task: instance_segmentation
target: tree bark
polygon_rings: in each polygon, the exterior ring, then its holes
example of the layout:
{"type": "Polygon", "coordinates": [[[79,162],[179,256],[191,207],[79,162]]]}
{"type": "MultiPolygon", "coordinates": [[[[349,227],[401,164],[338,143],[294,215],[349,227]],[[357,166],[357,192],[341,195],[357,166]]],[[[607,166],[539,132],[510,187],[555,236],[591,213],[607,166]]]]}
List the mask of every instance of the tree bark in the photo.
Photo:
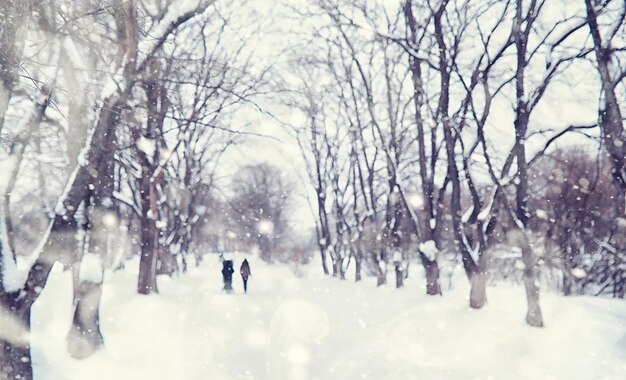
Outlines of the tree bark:
{"type": "Polygon", "coordinates": [[[404,272],[402,267],[402,263],[398,261],[394,262],[395,267],[396,283],[396,288],[402,288],[404,285],[404,281],[403,283],[404,277],[404,272]]]}
{"type": "Polygon", "coordinates": [[[487,301],[486,293],[487,275],[485,272],[477,271],[471,275],[470,282],[471,286],[470,295],[470,307],[475,309],[479,309],[485,306],[487,301]]]}
{"type": "Polygon", "coordinates": [[[12,380],[19,379],[32,380],[33,376],[32,371],[30,345],[30,312],[33,300],[21,298],[15,294],[11,293],[0,293],[0,324],[3,330],[0,334],[0,380],[12,380]]]}
{"type": "Polygon", "coordinates": [[[514,150],[517,166],[517,179],[515,187],[516,205],[515,215],[518,230],[511,232],[517,235],[517,240],[522,252],[522,259],[525,265],[524,274],[524,282],[527,295],[528,309],[526,320],[529,325],[536,327],[543,327],[543,322],[539,302],[539,288],[536,281],[536,269],[537,261],[530,245],[527,228],[529,219],[528,200],[528,188],[527,163],[525,151],[525,144],[530,114],[525,85],[525,75],[528,65],[527,54],[529,34],[533,22],[536,17],[533,13],[540,10],[535,8],[536,4],[532,3],[526,17],[522,13],[523,7],[522,0],[516,0],[516,11],[512,35],[516,49],[517,64],[515,77],[516,95],[516,104],[514,125],[515,129],[515,141],[514,150]]]}
{"type": "Polygon", "coordinates": [[[88,357],[104,345],[104,339],[100,330],[99,311],[100,301],[102,293],[102,282],[81,281],[75,291],[76,302],[74,306],[74,314],[72,326],[67,337],[67,346],[69,354],[76,359],[83,359],[88,357]]]}
{"type": "MultiPolygon", "coordinates": [[[[158,292],[156,277],[157,247],[158,247],[155,215],[152,215],[154,210],[151,207],[151,198],[156,198],[155,191],[151,182],[151,174],[144,174],[140,180],[140,192],[142,195],[142,214],[140,219],[141,231],[141,251],[139,272],[138,279],[138,293],[145,295],[158,292]]],[[[144,173],[151,173],[151,171],[145,171],[144,173]]]]}
{"type": "Polygon", "coordinates": [[[623,216],[626,212],[626,131],[623,124],[623,119],[616,91],[617,84],[612,79],[610,65],[614,51],[609,42],[605,48],[599,28],[596,11],[590,0],[585,0],[588,24],[594,45],[598,73],[600,74],[601,83],[603,95],[604,109],[600,110],[600,126],[603,132],[603,141],[611,159],[612,174],[616,185],[621,192],[621,199],[618,199],[618,208],[623,216]]]}
{"type": "MultiPolygon", "coordinates": [[[[440,246],[438,236],[434,233],[437,225],[431,226],[431,220],[437,220],[434,209],[435,193],[432,178],[434,174],[434,167],[430,177],[428,171],[424,127],[422,112],[424,100],[424,93],[421,60],[413,54],[409,54],[409,66],[413,88],[413,101],[417,136],[420,178],[423,200],[423,212],[426,217],[421,226],[417,224],[416,228],[422,229],[422,237],[423,241],[433,240],[438,248],[440,246]]],[[[442,295],[441,288],[439,282],[439,270],[437,260],[430,260],[420,254],[422,265],[426,274],[426,285],[427,295],[442,295]]],[[[418,43],[418,26],[413,11],[413,0],[406,0],[403,7],[406,23],[410,32],[411,47],[417,52],[419,48],[418,43]]],[[[436,162],[435,154],[437,153],[433,150],[431,160],[436,162]]]]}
{"type": "Polygon", "coordinates": [[[440,286],[439,277],[439,270],[437,261],[428,261],[424,266],[426,277],[426,295],[442,295],[442,291],[440,286]]]}
{"type": "Polygon", "coordinates": [[[25,39],[22,34],[28,26],[28,20],[30,12],[31,2],[26,0],[21,1],[0,1],[0,13],[3,17],[0,21],[0,126],[0,133],[2,132],[5,118],[11,96],[14,89],[18,82],[18,70],[21,59],[23,46],[25,39]]]}
{"type": "Polygon", "coordinates": [[[355,282],[358,282],[362,280],[362,260],[361,253],[357,253],[355,257],[355,282]]]}

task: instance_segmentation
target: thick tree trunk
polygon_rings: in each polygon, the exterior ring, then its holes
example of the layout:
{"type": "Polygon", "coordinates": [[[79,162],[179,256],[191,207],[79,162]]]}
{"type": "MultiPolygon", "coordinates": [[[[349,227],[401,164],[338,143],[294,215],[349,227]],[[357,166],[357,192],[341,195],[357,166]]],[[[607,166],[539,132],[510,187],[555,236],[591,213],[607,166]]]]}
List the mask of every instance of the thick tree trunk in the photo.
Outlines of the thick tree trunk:
{"type": "MultiPolygon", "coordinates": [[[[172,276],[177,269],[177,265],[175,256],[170,253],[165,247],[160,244],[157,250],[158,254],[157,266],[156,273],[159,275],[166,274],[164,275],[172,276]]],[[[185,272],[187,268],[183,268],[183,272],[185,272]]],[[[198,263],[196,256],[196,267],[198,263]]]]}
{"type": "Polygon", "coordinates": [[[562,294],[565,296],[570,296],[572,293],[572,283],[571,279],[570,274],[564,272],[563,274],[562,287],[562,294]]]}
{"type": "Polygon", "coordinates": [[[437,261],[433,260],[428,262],[424,266],[426,277],[426,295],[442,295],[441,288],[439,282],[439,270],[437,261]]]}
{"type": "Polygon", "coordinates": [[[114,211],[100,206],[89,206],[88,226],[89,238],[88,250],[81,258],[74,290],[74,312],[73,323],[67,338],[67,348],[71,356],[77,359],[83,359],[89,356],[103,346],[104,340],[100,330],[99,311],[102,289],[102,284],[104,272],[104,262],[108,253],[110,236],[119,230],[114,211]]]}
{"type": "Polygon", "coordinates": [[[102,283],[96,283],[88,281],[81,281],[77,289],[75,289],[76,303],[74,306],[74,316],[72,326],[67,338],[67,345],[68,351],[73,358],[78,359],[84,359],[92,354],[104,345],[104,340],[100,330],[99,313],[99,308],[102,291],[102,283]]]}
{"type": "Polygon", "coordinates": [[[13,380],[17,379],[32,380],[33,378],[31,361],[30,340],[30,312],[32,303],[35,299],[28,300],[24,300],[14,294],[8,294],[4,293],[5,297],[0,298],[0,325],[2,328],[0,332],[0,380],[13,380]]]}
{"type": "Polygon", "coordinates": [[[345,277],[343,278],[342,260],[339,258],[338,258],[333,261],[333,276],[337,277],[341,279],[345,279],[345,277]]]}
{"type": "Polygon", "coordinates": [[[386,284],[386,276],[381,270],[377,276],[377,286],[381,286],[386,284]]]}
{"type": "Polygon", "coordinates": [[[480,271],[476,271],[471,275],[470,282],[471,286],[470,295],[470,307],[475,309],[479,309],[485,306],[487,302],[486,292],[487,278],[487,273],[480,271]]]}
{"type": "MultiPolygon", "coordinates": [[[[38,297],[46,281],[55,261],[59,260],[65,264],[71,263],[71,256],[75,251],[75,224],[71,218],[67,219],[57,216],[52,224],[50,234],[42,253],[29,272],[27,280],[22,289],[16,292],[7,292],[2,285],[2,268],[0,268],[0,327],[0,376],[0,380],[13,380],[17,378],[22,379],[32,380],[33,376],[32,372],[30,346],[30,315],[31,307],[38,297]]],[[[8,252],[4,251],[0,240],[0,257],[8,252]]],[[[0,221],[0,231],[2,226],[0,221]]]]}

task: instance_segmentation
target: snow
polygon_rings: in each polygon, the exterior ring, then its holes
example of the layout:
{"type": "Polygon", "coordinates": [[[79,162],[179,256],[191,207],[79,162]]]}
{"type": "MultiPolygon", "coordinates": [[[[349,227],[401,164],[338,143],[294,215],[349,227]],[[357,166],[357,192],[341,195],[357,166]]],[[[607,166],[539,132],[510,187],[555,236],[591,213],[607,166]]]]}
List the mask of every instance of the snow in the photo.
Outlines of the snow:
{"type": "Polygon", "coordinates": [[[541,219],[547,220],[549,218],[548,214],[545,210],[541,209],[537,209],[535,212],[536,216],[541,219]]]}
{"type": "Polygon", "coordinates": [[[574,268],[571,270],[571,274],[575,277],[579,279],[585,278],[587,275],[586,271],[584,269],[580,268],[574,268]]]}
{"type": "Polygon", "coordinates": [[[82,57],[75,44],[71,37],[68,36],[63,39],[62,46],[64,51],[76,67],[81,68],[81,69],[85,67],[82,57]]]}
{"type": "MultiPolygon", "coordinates": [[[[0,173],[11,173],[14,169],[15,164],[16,166],[17,160],[16,156],[5,156],[0,158],[0,173]]],[[[10,179],[10,176],[4,174],[0,176],[0,191],[3,195],[10,179]]]]}
{"type": "Polygon", "coordinates": [[[264,220],[260,220],[256,225],[256,228],[259,233],[265,235],[272,235],[274,230],[274,223],[270,220],[266,219],[262,219],[264,220]]]}
{"type": "MultiPolygon", "coordinates": [[[[21,256],[13,257],[15,256],[8,245],[3,242],[8,242],[8,238],[6,229],[4,225],[4,220],[0,220],[0,269],[1,273],[0,280],[5,291],[9,293],[16,292],[22,288],[28,277],[29,270],[39,256],[50,230],[49,226],[44,236],[45,240],[40,241],[33,254],[27,257],[21,256]]],[[[0,216],[3,215],[2,205],[0,203],[0,216]]]]}
{"type": "Polygon", "coordinates": [[[90,253],[86,253],[83,257],[80,264],[79,277],[81,281],[85,281],[95,283],[101,283],[103,279],[103,272],[102,268],[103,264],[101,259],[98,254],[90,253]]]}
{"type": "Polygon", "coordinates": [[[424,205],[424,201],[423,197],[419,194],[412,194],[408,196],[408,202],[410,206],[414,209],[423,209],[424,205]]]}
{"type": "Polygon", "coordinates": [[[181,17],[191,12],[197,11],[201,11],[207,8],[215,2],[215,0],[180,0],[176,2],[175,6],[169,6],[159,22],[152,27],[148,33],[151,38],[140,41],[140,51],[150,56],[154,53],[158,46],[162,44],[162,40],[169,36],[169,30],[174,23],[181,17]]]}
{"type": "Polygon", "coordinates": [[[152,158],[156,149],[156,143],[154,139],[150,139],[143,136],[142,136],[137,140],[136,144],[137,148],[144,153],[145,153],[147,157],[152,158]]]}
{"type": "MultiPolygon", "coordinates": [[[[104,284],[101,322],[106,348],[83,362],[69,358],[65,349],[65,336],[71,324],[71,274],[56,266],[45,289],[33,309],[33,358],[36,380],[67,379],[205,379],[209,373],[213,379],[487,379],[620,379],[626,369],[626,325],[626,302],[615,300],[585,297],[564,298],[554,294],[542,293],[542,304],[546,327],[542,329],[529,328],[523,321],[526,310],[524,290],[520,287],[488,288],[489,306],[481,310],[470,310],[467,305],[468,283],[463,277],[455,278],[455,289],[444,293],[443,297],[425,296],[423,275],[415,269],[400,292],[391,286],[376,287],[373,277],[359,283],[323,277],[317,264],[304,268],[304,278],[296,278],[286,266],[267,266],[254,257],[246,256],[254,272],[248,294],[243,294],[240,281],[234,281],[235,293],[230,295],[221,292],[220,264],[217,255],[206,258],[201,267],[177,278],[159,277],[160,295],[142,296],[135,294],[137,259],[126,265],[126,272],[107,273],[104,284]]],[[[238,254],[234,256],[236,267],[244,257],[238,254]]]]}
{"type": "Polygon", "coordinates": [[[463,223],[467,223],[469,220],[472,214],[474,209],[473,205],[466,210],[462,216],[461,220],[463,223]]]}
{"type": "Polygon", "coordinates": [[[495,201],[495,198],[497,194],[497,190],[494,190],[490,196],[488,205],[481,210],[477,216],[478,220],[482,221],[486,221],[489,217],[495,201]]]}
{"type": "Polygon", "coordinates": [[[421,243],[419,247],[419,250],[426,255],[429,260],[435,260],[438,251],[435,242],[432,240],[428,240],[428,241],[421,243]]]}
{"type": "MultiPolygon", "coordinates": [[[[2,251],[0,254],[0,270],[2,271],[0,279],[3,287],[8,293],[14,292],[20,289],[27,278],[24,273],[18,270],[15,260],[13,260],[13,255],[8,246],[0,242],[0,248],[2,251]]],[[[3,228],[2,234],[5,233],[3,228]]]]}

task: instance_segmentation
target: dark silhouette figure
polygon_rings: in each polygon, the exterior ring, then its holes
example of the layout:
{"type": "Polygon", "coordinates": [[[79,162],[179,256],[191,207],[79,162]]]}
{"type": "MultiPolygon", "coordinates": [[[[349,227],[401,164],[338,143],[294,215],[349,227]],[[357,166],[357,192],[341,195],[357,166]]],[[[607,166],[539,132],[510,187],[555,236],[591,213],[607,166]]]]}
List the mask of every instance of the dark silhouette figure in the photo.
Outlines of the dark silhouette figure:
{"type": "Polygon", "coordinates": [[[240,268],[240,273],[242,277],[244,288],[244,290],[247,294],[247,284],[249,276],[251,275],[250,266],[247,260],[248,259],[244,259],[240,268]]]}
{"type": "Polygon", "coordinates": [[[222,272],[224,284],[224,291],[230,293],[233,291],[232,284],[232,276],[234,272],[233,264],[233,260],[224,260],[223,263],[223,268],[221,272],[222,272]]]}

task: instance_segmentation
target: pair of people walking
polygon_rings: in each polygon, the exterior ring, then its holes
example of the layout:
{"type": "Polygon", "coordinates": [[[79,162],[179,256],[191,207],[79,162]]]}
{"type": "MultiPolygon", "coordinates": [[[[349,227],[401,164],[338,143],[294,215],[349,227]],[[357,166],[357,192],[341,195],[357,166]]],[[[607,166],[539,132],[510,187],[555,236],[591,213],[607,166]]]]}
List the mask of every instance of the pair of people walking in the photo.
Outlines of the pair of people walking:
{"type": "MultiPolygon", "coordinates": [[[[233,291],[232,284],[232,276],[234,272],[234,264],[232,260],[224,260],[222,272],[224,284],[224,291],[230,293],[233,291]]],[[[245,258],[241,265],[240,269],[240,273],[242,277],[244,288],[244,292],[248,293],[247,292],[247,286],[248,280],[251,275],[250,265],[245,258]]]]}

